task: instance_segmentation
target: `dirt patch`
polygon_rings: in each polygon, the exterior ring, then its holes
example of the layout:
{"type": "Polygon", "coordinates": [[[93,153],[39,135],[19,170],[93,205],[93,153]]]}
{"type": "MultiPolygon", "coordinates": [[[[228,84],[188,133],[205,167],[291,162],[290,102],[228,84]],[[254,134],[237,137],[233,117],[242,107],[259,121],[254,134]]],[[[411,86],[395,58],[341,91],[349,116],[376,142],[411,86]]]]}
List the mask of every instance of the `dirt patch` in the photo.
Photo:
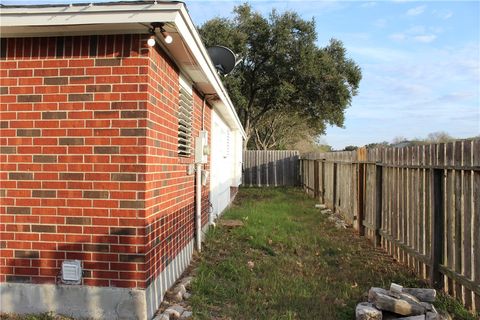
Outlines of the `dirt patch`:
{"type": "Polygon", "coordinates": [[[233,228],[242,227],[244,226],[244,223],[240,220],[235,220],[221,219],[220,221],[219,219],[218,225],[221,226],[229,228],[233,228]]]}

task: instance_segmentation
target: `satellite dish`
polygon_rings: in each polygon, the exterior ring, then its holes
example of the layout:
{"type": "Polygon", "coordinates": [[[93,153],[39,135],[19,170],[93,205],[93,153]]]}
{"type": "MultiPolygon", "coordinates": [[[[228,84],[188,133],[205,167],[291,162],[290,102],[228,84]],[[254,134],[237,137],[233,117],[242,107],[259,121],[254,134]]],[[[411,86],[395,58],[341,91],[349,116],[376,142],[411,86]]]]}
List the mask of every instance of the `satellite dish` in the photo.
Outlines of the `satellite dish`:
{"type": "Polygon", "coordinates": [[[220,74],[226,75],[232,71],[236,64],[236,56],[233,51],[228,48],[221,46],[214,46],[207,49],[209,55],[215,67],[220,74]]]}

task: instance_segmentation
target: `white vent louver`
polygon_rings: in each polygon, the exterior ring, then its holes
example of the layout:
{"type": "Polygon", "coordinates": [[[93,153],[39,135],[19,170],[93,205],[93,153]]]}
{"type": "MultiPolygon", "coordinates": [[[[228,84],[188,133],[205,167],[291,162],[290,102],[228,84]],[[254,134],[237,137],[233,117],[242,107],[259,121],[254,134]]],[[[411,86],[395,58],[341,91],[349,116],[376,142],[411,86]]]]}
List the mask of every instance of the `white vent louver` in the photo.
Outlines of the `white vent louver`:
{"type": "Polygon", "coordinates": [[[79,260],[66,260],[62,262],[62,282],[68,284],[79,284],[81,283],[82,275],[82,270],[81,261],[79,260]]]}
{"type": "Polygon", "coordinates": [[[181,86],[180,89],[180,98],[178,114],[178,152],[180,156],[190,156],[192,148],[191,143],[192,137],[193,103],[193,97],[191,93],[190,93],[181,86]]]}
{"type": "Polygon", "coordinates": [[[229,129],[227,129],[226,133],[225,137],[226,135],[226,143],[225,158],[228,157],[229,157],[230,153],[230,134],[229,129]]]}

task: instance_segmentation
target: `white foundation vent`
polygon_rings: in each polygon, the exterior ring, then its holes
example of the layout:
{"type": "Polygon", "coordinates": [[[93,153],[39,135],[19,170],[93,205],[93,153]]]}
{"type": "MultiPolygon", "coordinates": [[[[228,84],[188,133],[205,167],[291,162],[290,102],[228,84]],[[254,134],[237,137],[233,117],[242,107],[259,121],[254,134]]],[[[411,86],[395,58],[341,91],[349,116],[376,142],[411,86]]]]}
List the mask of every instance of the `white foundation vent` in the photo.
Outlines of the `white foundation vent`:
{"type": "Polygon", "coordinates": [[[79,260],[66,260],[62,262],[62,282],[66,284],[80,284],[82,279],[82,268],[81,261],[79,260]]]}

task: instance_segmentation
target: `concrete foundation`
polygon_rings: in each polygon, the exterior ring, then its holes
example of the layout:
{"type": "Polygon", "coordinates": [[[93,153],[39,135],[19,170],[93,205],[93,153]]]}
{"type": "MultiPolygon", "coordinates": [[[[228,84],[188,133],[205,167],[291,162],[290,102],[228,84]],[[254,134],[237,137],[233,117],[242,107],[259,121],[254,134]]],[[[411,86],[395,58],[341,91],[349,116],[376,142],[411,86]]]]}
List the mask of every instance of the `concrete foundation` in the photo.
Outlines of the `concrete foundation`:
{"type": "Polygon", "coordinates": [[[84,318],[93,319],[136,319],[143,320],[152,319],[160,304],[167,289],[173,285],[191,262],[194,245],[193,239],[151,284],[146,290],[119,288],[72,285],[33,284],[17,283],[0,283],[0,311],[6,313],[35,314],[53,311],[52,312],[80,319],[84,318]]]}
{"type": "Polygon", "coordinates": [[[150,285],[145,291],[147,312],[147,319],[152,319],[159,307],[167,290],[171,287],[184,271],[190,263],[192,257],[194,245],[194,240],[192,240],[176,257],[167,267],[150,285]]]}
{"type": "Polygon", "coordinates": [[[120,288],[94,287],[89,286],[71,285],[32,284],[16,283],[2,283],[0,286],[0,303],[2,312],[23,314],[30,313],[34,314],[52,311],[56,313],[78,318],[109,319],[147,319],[145,294],[145,290],[139,290],[120,288]]]}

